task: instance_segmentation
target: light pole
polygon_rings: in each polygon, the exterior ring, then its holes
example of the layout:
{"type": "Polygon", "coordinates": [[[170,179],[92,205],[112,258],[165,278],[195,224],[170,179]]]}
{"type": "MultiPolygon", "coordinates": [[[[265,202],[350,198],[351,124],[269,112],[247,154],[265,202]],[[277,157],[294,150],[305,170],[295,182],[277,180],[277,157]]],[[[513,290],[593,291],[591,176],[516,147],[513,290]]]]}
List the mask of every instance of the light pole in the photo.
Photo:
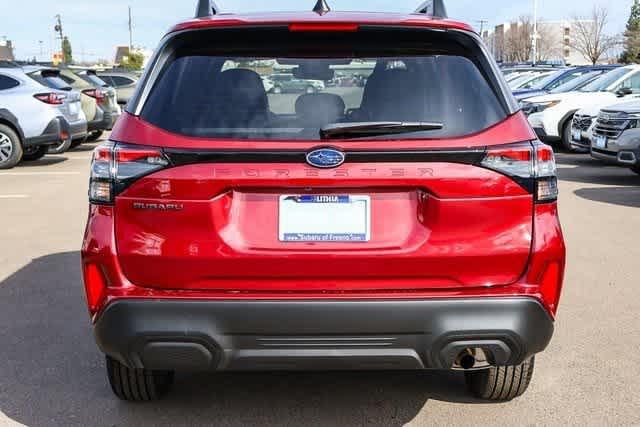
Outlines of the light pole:
{"type": "Polygon", "coordinates": [[[533,54],[532,64],[536,66],[537,58],[537,53],[538,31],[537,23],[538,15],[538,0],[533,0],[534,4],[533,28],[532,43],[532,56],[533,54]]]}

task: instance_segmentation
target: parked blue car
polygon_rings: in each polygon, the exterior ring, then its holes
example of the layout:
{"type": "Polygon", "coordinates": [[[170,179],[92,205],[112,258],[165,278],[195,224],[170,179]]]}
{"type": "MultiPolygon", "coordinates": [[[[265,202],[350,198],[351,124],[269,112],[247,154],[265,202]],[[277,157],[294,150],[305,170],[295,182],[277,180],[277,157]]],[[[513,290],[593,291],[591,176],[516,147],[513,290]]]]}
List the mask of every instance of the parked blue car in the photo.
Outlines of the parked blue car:
{"type": "Polygon", "coordinates": [[[568,68],[562,69],[542,80],[537,82],[530,87],[521,89],[514,91],[514,95],[518,101],[537,96],[545,95],[554,89],[576,78],[588,73],[600,71],[601,73],[607,72],[617,67],[616,65],[597,65],[595,66],[585,66],[568,68]]]}

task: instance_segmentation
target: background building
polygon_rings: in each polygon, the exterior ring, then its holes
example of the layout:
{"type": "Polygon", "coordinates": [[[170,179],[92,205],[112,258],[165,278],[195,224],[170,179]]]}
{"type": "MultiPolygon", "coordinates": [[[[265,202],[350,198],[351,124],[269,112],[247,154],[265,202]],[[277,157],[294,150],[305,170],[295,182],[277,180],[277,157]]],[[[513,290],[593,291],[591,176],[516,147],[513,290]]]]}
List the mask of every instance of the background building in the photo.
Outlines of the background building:
{"type": "MultiPolygon", "coordinates": [[[[533,32],[533,21],[525,17],[516,22],[505,23],[495,26],[493,32],[487,31],[483,34],[483,38],[493,53],[498,62],[524,62],[533,60],[532,42],[533,32]]],[[[542,21],[538,23],[538,40],[537,47],[538,51],[536,61],[563,62],[569,65],[587,65],[591,62],[572,46],[572,37],[575,32],[576,21],[563,20],[561,21],[542,21]]],[[[589,24],[594,24],[594,21],[580,21],[589,24]]]]}
{"type": "Polygon", "coordinates": [[[15,59],[13,49],[13,45],[11,41],[11,40],[4,39],[0,39],[0,60],[9,61],[14,61],[15,59]]]}

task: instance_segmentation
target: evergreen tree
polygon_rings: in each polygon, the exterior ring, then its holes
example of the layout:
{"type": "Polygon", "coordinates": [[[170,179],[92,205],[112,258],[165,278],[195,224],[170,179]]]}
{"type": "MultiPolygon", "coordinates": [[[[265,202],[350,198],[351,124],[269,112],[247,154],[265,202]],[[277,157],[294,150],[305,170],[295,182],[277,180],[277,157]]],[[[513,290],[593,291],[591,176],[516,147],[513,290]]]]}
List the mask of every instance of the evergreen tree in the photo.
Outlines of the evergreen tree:
{"type": "Polygon", "coordinates": [[[634,3],[632,4],[630,16],[627,25],[625,35],[625,50],[620,60],[625,63],[635,63],[640,62],[640,0],[634,0],[634,3]]]}
{"type": "Polygon", "coordinates": [[[67,37],[65,36],[62,42],[62,46],[64,62],[66,64],[71,64],[73,63],[73,59],[72,48],[70,43],[67,37]]]}

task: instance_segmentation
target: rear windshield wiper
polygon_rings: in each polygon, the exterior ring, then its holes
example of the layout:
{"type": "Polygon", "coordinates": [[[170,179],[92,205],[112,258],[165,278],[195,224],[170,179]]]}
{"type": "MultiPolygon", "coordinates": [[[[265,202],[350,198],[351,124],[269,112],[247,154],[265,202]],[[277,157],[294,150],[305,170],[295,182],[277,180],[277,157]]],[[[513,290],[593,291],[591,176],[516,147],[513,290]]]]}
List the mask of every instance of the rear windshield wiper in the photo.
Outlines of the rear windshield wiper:
{"type": "Polygon", "coordinates": [[[339,123],[327,125],[320,130],[320,135],[322,139],[346,138],[358,138],[370,136],[374,136],[398,134],[424,131],[441,130],[445,126],[441,123],[421,122],[359,122],[355,123],[339,123]]]}

